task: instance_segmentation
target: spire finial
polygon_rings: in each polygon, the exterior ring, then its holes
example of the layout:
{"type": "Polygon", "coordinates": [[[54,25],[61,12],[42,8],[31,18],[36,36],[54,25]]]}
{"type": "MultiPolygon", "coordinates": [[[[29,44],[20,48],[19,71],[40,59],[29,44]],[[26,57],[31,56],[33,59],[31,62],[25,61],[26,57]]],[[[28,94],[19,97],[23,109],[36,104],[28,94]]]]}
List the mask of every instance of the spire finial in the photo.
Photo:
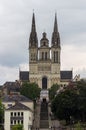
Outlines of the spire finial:
{"type": "Polygon", "coordinates": [[[33,11],[32,22],[32,27],[31,32],[36,32],[35,21],[35,15],[33,11]]]}

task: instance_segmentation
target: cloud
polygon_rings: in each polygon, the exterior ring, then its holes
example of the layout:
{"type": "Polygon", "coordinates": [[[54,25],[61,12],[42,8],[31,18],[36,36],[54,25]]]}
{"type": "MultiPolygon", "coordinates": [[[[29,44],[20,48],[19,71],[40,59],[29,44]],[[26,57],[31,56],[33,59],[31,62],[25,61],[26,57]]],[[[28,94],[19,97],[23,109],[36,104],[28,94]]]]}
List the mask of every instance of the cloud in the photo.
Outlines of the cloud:
{"type": "Polygon", "coordinates": [[[17,79],[18,80],[19,79],[18,76],[19,78],[18,74],[19,76],[18,71],[19,73],[18,67],[9,67],[0,65],[0,84],[2,84],[6,82],[7,81],[15,81],[17,79]]]}
{"type": "Polygon", "coordinates": [[[43,32],[46,31],[50,44],[53,30],[54,22],[55,12],[57,12],[58,26],[59,31],[60,33],[62,50],[61,48],[61,68],[68,69],[72,68],[74,69],[74,73],[78,72],[85,76],[84,74],[86,71],[83,71],[83,68],[86,68],[86,64],[85,60],[86,54],[85,49],[86,51],[86,16],[85,18],[86,12],[86,4],[85,0],[71,0],[73,1],[65,0],[46,0],[41,1],[39,0],[0,0],[0,72],[3,72],[0,76],[0,83],[3,81],[17,79],[18,77],[18,72],[19,65],[23,70],[25,69],[25,65],[28,66],[29,59],[28,58],[28,49],[29,35],[31,30],[31,26],[33,9],[34,9],[36,21],[36,27],[39,43],[43,32]]]}

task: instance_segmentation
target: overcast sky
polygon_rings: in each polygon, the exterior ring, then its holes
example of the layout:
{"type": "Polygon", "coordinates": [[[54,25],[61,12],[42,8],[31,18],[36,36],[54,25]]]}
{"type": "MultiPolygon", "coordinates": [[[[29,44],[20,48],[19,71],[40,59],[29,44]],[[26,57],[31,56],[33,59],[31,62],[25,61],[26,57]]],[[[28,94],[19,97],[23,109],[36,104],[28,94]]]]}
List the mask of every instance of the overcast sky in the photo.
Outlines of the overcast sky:
{"type": "Polygon", "coordinates": [[[64,70],[69,70],[73,69],[73,75],[80,74],[82,79],[86,77],[86,0],[0,0],[0,84],[2,84],[6,82],[7,81],[14,81],[19,78],[19,68],[22,70],[27,70],[29,69],[28,64],[29,64],[28,53],[28,47],[29,35],[31,30],[31,26],[33,9],[34,9],[36,24],[36,28],[39,42],[42,35],[43,32],[45,31],[47,34],[47,39],[48,37],[50,44],[51,42],[51,38],[53,30],[55,14],[56,11],[57,13],[58,27],[61,39],[61,69],[64,70]]]}

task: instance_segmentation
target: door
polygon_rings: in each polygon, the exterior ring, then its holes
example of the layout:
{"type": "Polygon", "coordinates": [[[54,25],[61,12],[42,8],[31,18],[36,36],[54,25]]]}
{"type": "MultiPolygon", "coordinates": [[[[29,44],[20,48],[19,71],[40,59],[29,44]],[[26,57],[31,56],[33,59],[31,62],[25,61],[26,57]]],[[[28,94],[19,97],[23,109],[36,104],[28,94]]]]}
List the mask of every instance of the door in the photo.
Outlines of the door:
{"type": "Polygon", "coordinates": [[[42,80],[42,89],[47,89],[47,77],[43,77],[42,80]]]}

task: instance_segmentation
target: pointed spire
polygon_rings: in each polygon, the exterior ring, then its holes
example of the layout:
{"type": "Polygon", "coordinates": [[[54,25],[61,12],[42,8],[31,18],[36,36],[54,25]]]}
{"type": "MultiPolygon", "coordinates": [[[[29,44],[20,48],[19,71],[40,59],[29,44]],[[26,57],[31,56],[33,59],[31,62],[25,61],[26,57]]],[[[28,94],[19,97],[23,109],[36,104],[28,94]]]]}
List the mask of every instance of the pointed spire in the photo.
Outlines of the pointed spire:
{"type": "Polygon", "coordinates": [[[54,27],[54,32],[57,33],[58,32],[57,21],[57,14],[55,12],[55,16],[54,27]]]}
{"type": "Polygon", "coordinates": [[[36,32],[35,21],[35,15],[33,11],[32,22],[32,27],[31,32],[36,32]]]}
{"type": "Polygon", "coordinates": [[[38,47],[38,40],[36,30],[35,19],[35,15],[33,11],[32,22],[32,24],[30,36],[29,41],[29,47],[38,47]]]}
{"type": "Polygon", "coordinates": [[[60,38],[58,30],[57,20],[57,16],[55,12],[55,18],[54,25],[54,29],[52,35],[52,46],[55,47],[60,47],[60,38]]]}

